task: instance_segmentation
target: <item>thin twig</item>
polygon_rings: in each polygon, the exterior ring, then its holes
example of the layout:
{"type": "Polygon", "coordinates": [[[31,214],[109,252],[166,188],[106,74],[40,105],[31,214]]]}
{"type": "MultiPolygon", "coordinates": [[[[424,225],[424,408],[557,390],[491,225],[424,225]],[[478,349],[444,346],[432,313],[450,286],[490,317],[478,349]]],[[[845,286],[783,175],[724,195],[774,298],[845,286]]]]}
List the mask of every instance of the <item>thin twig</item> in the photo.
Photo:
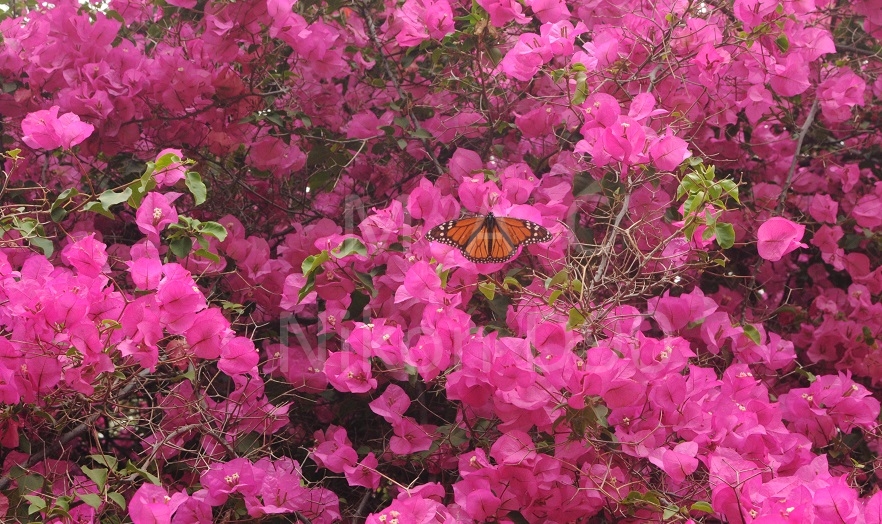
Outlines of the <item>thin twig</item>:
{"type": "MultiPolygon", "coordinates": [[[[369,39],[377,51],[384,70],[388,78],[392,83],[401,101],[405,102],[407,98],[397,77],[392,70],[377,36],[374,22],[367,12],[366,7],[358,2],[359,14],[365,20],[369,39]]],[[[430,157],[434,164],[439,176],[443,175],[445,171],[436,156],[432,147],[427,138],[416,137],[422,144],[428,156],[430,157]]],[[[415,131],[421,129],[421,125],[416,119],[412,111],[407,111],[408,118],[415,131]]]]}
{"type": "Polygon", "coordinates": [[[778,204],[776,208],[776,215],[780,215],[783,210],[786,197],[793,180],[799,159],[802,146],[806,135],[813,122],[819,106],[819,102],[816,97],[799,133],[796,147],[786,180],[781,190],[778,200],[778,204]]]}

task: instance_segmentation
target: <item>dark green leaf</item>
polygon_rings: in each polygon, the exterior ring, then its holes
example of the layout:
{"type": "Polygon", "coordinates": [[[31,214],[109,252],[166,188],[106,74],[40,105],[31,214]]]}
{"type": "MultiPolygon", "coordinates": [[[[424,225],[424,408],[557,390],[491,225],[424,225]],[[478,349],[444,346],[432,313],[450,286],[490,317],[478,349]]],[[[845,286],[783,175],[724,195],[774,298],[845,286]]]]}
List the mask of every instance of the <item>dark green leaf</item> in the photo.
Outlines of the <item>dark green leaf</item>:
{"type": "Polygon", "coordinates": [[[125,510],[127,506],[126,503],[125,497],[121,494],[117,492],[110,492],[106,495],[109,499],[122,509],[125,510]]]}
{"type": "Polygon", "coordinates": [[[88,457],[98,464],[105,466],[111,470],[116,471],[118,467],[118,460],[114,457],[110,455],[102,454],[93,454],[88,457]]]}
{"type": "Polygon", "coordinates": [[[18,488],[21,493],[25,493],[42,490],[45,480],[41,475],[36,474],[32,474],[15,478],[18,488]]]}
{"type": "Polygon", "coordinates": [[[210,260],[215,263],[220,261],[220,257],[216,254],[209,251],[205,249],[199,249],[194,252],[194,256],[204,258],[210,260]]]}
{"type": "Polygon", "coordinates": [[[103,502],[102,497],[96,494],[92,493],[82,493],[75,492],[76,494],[84,503],[95,509],[99,509],[103,502]]]}
{"type": "Polygon", "coordinates": [[[733,225],[729,223],[720,222],[715,225],[714,229],[718,245],[724,249],[728,249],[734,246],[735,240],[735,234],[733,225]]]}
{"type": "Polygon", "coordinates": [[[224,241],[228,233],[224,226],[219,223],[211,221],[203,222],[198,226],[197,231],[202,234],[211,236],[222,242],[224,241]]]}
{"type": "Polygon", "coordinates": [[[145,470],[140,468],[132,462],[127,462],[124,471],[131,474],[136,474],[140,476],[153,484],[157,485],[161,485],[159,478],[145,470]]]}
{"type": "Polygon", "coordinates": [[[29,238],[30,245],[36,247],[42,251],[45,257],[49,257],[53,254],[54,250],[54,243],[50,240],[45,238],[39,237],[29,238]]]}
{"type": "Polygon", "coordinates": [[[50,217],[53,221],[57,223],[62,221],[68,214],[67,210],[63,208],[58,208],[50,210],[50,217]]]}
{"type": "Polygon", "coordinates": [[[366,273],[355,271],[356,278],[369,290],[372,296],[376,295],[376,291],[375,287],[373,283],[373,277],[370,273],[366,273]]]}
{"type": "Polygon", "coordinates": [[[180,237],[170,241],[169,247],[172,252],[177,258],[182,259],[189,255],[192,249],[193,245],[192,239],[189,237],[180,237]]]}
{"type": "Polygon", "coordinates": [[[88,203],[84,208],[87,211],[96,212],[114,220],[114,216],[110,211],[110,207],[124,202],[130,198],[132,194],[132,188],[126,187],[123,191],[118,193],[112,190],[108,190],[99,195],[97,200],[88,203]]]}
{"type": "Polygon", "coordinates": [[[99,468],[89,468],[85,466],[80,466],[83,473],[96,484],[100,491],[104,491],[108,476],[108,469],[103,467],[99,468]]]}

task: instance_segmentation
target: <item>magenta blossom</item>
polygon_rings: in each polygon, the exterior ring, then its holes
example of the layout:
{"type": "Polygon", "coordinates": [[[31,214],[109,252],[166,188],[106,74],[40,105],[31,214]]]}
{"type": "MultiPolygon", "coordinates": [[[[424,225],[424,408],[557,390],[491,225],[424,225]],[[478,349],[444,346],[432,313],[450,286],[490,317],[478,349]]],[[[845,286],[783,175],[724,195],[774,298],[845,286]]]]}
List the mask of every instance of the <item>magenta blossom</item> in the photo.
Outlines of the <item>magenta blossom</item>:
{"type": "Polygon", "coordinates": [[[23,141],[30,147],[37,149],[53,150],[62,147],[67,150],[82,142],[92,134],[94,127],[90,124],[85,123],[80,120],[79,116],[73,113],[68,113],[58,116],[59,106],[53,106],[48,110],[42,110],[30,113],[22,120],[23,141]]]}
{"type": "Polygon", "coordinates": [[[781,217],[773,217],[761,225],[757,232],[757,249],[759,254],[763,259],[774,262],[779,260],[785,255],[800,247],[804,248],[809,247],[800,241],[805,231],[805,226],[800,225],[781,217]]]}

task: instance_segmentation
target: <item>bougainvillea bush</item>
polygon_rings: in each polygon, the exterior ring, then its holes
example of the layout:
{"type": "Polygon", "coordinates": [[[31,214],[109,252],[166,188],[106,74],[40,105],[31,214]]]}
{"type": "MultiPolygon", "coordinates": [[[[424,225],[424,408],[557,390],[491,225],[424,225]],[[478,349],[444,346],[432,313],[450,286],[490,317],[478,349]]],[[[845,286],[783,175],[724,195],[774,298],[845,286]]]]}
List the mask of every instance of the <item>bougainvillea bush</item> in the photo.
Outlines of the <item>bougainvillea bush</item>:
{"type": "Polygon", "coordinates": [[[882,390],[882,7],[879,1],[402,0],[114,0],[98,2],[18,0],[0,8],[0,105],[3,164],[0,194],[0,521],[135,523],[281,522],[326,523],[579,522],[882,523],[880,401],[882,390]],[[506,263],[474,263],[455,246],[425,240],[429,229],[450,219],[492,213],[542,224],[554,239],[524,247],[506,263]]]}

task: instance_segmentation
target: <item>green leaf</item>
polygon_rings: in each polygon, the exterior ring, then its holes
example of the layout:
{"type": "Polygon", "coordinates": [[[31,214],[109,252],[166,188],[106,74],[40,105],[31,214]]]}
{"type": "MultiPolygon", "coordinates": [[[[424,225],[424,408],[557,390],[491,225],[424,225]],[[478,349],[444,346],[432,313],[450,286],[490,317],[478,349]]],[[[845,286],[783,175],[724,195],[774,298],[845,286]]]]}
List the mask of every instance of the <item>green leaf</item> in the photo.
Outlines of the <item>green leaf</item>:
{"type": "Polygon", "coordinates": [[[667,521],[679,512],[679,507],[675,506],[669,506],[664,509],[663,514],[663,520],[667,521]]]}
{"type": "Polygon", "coordinates": [[[786,53],[790,47],[790,43],[788,38],[786,34],[782,33],[776,38],[775,43],[778,48],[782,53],[786,53]]]}
{"type": "Polygon", "coordinates": [[[75,491],[76,495],[85,503],[92,508],[97,509],[102,505],[103,501],[102,497],[96,494],[92,493],[79,493],[75,491]]]}
{"type": "Polygon", "coordinates": [[[207,199],[207,189],[201,178],[200,174],[194,171],[187,171],[186,173],[185,180],[186,186],[193,196],[196,206],[201,205],[207,199]]]}
{"type": "Polygon", "coordinates": [[[50,217],[53,221],[57,223],[62,221],[68,214],[67,210],[63,208],[58,208],[50,210],[50,217]]]}
{"type": "Polygon", "coordinates": [[[180,237],[173,240],[169,243],[169,248],[177,258],[182,259],[189,255],[193,246],[193,240],[189,237],[180,237]]]}
{"type": "Polygon", "coordinates": [[[132,462],[127,462],[125,468],[125,473],[136,474],[142,477],[153,484],[157,485],[161,485],[159,478],[152,474],[147,471],[140,468],[132,462]]]}
{"type": "Polygon", "coordinates": [[[153,170],[154,164],[148,161],[146,171],[140,176],[139,183],[129,186],[133,188],[133,192],[131,196],[126,202],[134,209],[139,208],[146,194],[156,188],[157,184],[153,176],[154,168],[153,170]]]}
{"type": "Polygon", "coordinates": [[[481,282],[478,286],[479,291],[489,300],[493,300],[495,296],[496,288],[495,284],[491,282],[481,282]]]}
{"type": "Polygon", "coordinates": [[[70,504],[73,500],[73,496],[69,495],[60,496],[55,499],[54,503],[50,511],[50,515],[58,515],[64,517],[69,517],[70,504]]]}
{"type": "Polygon", "coordinates": [[[644,501],[644,497],[642,493],[637,491],[630,491],[627,496],[622,499],[622,503],[630,505],[643,502],[644,501]]]}
{"type": "Polygon", "coordinates": [[[106,484],[109,470],[106,468],[89,468],[82,465],[81,469],[86,476],[96,484],[100,491],[104,491],[106,484]]]}
{"type": "Polygon", "coordinates": [[[586,320],[584,316],[575,308],[571,308],[569,312],[568,319],[566,326],[567,330],[574,329],[584,324],[586,320]]]}
{"type": "Polygon", "coordinates": [[[508,520],[515,524],[529,524],[529,521],[519,512],[515,510],[511,510],[507,515],[508,520]]]}
{"type": "Polygon", "coordinates": [[[323,263],[329,260],[329,253],[325,250],[319,254],[309,256],[303,261],[301,266],[303,274],[307,276],[314,274],[319,269],[320,269],[323,263]]]}
{"type": "Polygon", "coordinates": [[[708,188],[708,193],[711,199],[711,200],[715,201],[719,199],[722,194],[723,188],[718,184],[714,184],[708,188]]]}
{"type": "Polygon", "coordinates": [[[364,310],[370,302],[371,297],[356,289],[350,294],[351,300],[350,306],[347,309],[347,319],[361,319],[364,315],[364,310]]]}
{"type": "Polygon", "coordinates": [[[568,270],[561,270],[549,279],[547,279],[545,285],[546,289],[550,289],[551,287],[558,286],[566,282],[569,276],[568,270]]]}
{"type": "Polygon", "coordinates": [[[45,257],[49,257],[53,254],[54,250],[54,243],[50,240],[40,237],[29,238],[30,245],[36,247],[42,251],[45,257]]]}
{"type": "Polygon", "coordinates": [[[338,246],[330,251],[338,259],[347,257],[353,254],[363,255],[363,256],[367,255],[367,249],[365,245],[356,238],[347,238],[338,246]]]}
{"type": "Polygon", "coordinates": [[[424,139],[432,139],[433,135],[430,132],[423,128],[419,128],[412,132],[411,135],[417,138],[424,139]]]}
{"type": "Polygon", "coordinates": [[[310,193],[317,193],[332,186],[332,184],[337,178],[339,176],[339,172],[331,169],[322,169],[317,171],[311,176],[309,178],[307,182],[307,188],[310,193]]]}
{"type": "Polygon", "coordinates": [[[602,404],[598,404],[593,407],[594,416],[599,426],[606,428],[609,428],[608,417],[610,411],[608,407],[602,404]]]}
{"type": "Polygon", "coordinates": [[[553,291],[552,293],[549,297],[547,301],[548,306],[553,306],[554,304],[563,293],[563,290],[557,290],[553,291]]]}
{"type": "Polygon", "coordinates": [[[220,257],[216,254],[212,252],[205,249],[200,248],[194,252],[194,256],[206,259],[216,263],[220,261],[220,257]]]}
{"type": "Polygon", "coordinates": [[[222,242],[226,239],[228,233],[225,227],[217,222],[207,221],[202,223],[197,227],[197,231],[202,234],[211,236],[222,242]]]}
{"type": "Polygon", "coordinates": [[[23,493],[38,491],[43,488],[45,480],[41,475],[35,474],[21,476],[15,479],[17,483],[19,491],[23,493]]]}
{"type": "Polygon", "coordinates": [[[358,279],[360,283],[366,287],[370,292],[372,297],[376,295],[376,289],[373,283],[373,277],[370,273],[366,273],[355,271],[356,278],[358,279]]]}
{"type": "Polygon", "coordinates": [[[68,188],[60,193],[56,200],[52,204],[50,208],[51,210],[55,210],[61,208],[65,204],[70,201],[71,198],[80,194],[76,188],[68,188]]]}
{"type": "Polygon", "coordinates": [[[759,331],[756,327],[751,324],[744,324],[742,327],[744,334],[752,341],[757,345],[761,345],[761,336],[759,331]]]}
{"type": "Polygon", "coordinates": [[[695,511],[709,513],[714,513],[714,510],[711,504],[705,501],[699,501],[694,503],[690,507],[690,511],[695,511]]]}
{"type": "Polygon", "coordinates": [[[107,318],[101,320],[100,323],[103,328],[117,330],[122,328],[122,324],[113,319],[107,318]]]}
{"type": "Polygon", "coordinates": [[[87,456],[95,462],[104,466],[105,466],[111,470],[116,471],[118,468],[118,460],[114,457],[110,455],[102,454],[95,454],[87,456]]]}
{"type": "Polygon", "coordinates": [[[45,500],[38,496],[32,495],[26,495],[21,497],[30,502],[28,509],[28,514],[31,515],[42,511],[48,506],[45,500]]]}
{"type": "Polygon", "coordinates": [[[39,221],[29,217],[21,218],[13,215],[13,228],[20,232],[22,237],[27,238],[31,237],[40,226],[39,221]]]}
{"type": "Polygon", "coordinates": [[[154,171],[157,170],[161,170],[166,168],[172,164],[181,162],[181,158],[177,154],[171,153],[167,153],[156,159],[154,171]]]}
{"type": "Polygon", "coordinates": [[[576,89],[573,95],[572,104],[575,105],[580,105],[587,99],[589,92],[587,84],[587,76],[585,72],[579,71],[576,75],[576,89]]]}
{"type": "Polygon", "coordinates": [[[300,290],[298,294],[298,303],[303,300],[306,296],[314,290],[315,284],[315,273],[308,273],[306,276],[306,282],[304,286],[300,290]]]}
{"type": "Polygon", "coordinates": [[[691,214],[697,209],[704,203],[704,192],[696,192],[698,193],[693,193],[688,196],[684,204],[684,216],[691,214]]]}
{"type": "Polygon", "coordinates": [[[107,495],[108,498],[122,509],[125,510],[126,508],[126,502],[125,497],[121,494],[117,492],[109,492],[107,495]]]}
{"type": "Polygon", "coordinates": [[[244,314],[245,310],[245,306],[241,304],[223,300],[225,301],[220,302],[223,310],[228,311],[232,311],[238,314],[244,314]]]}
{"type": "Polygon", "coordinates": [[[108,190],[99,195],[97,200],[88,203],[84,208],[87,211],[92,211],[103,215],[114,220],[114,216],[110,211],[110,207],[125,202],[132,194],[132,188],[126,187],[123,191],[118,193],[112,190],[108,190]]]}
{"type": "Polygon", "coordinates": [[[504,277],[503,284],[506,289],[522,289],[522,284],[515,278],[510,276],[504,277]]]}
{"type": "Polygon", "coordinates": [[[728,249],[734,246],[735,240],[735,233],[733,225],[729,223],[721,222],[715,225],[714,229],[718,245],[724,249],[728,249]]]}

